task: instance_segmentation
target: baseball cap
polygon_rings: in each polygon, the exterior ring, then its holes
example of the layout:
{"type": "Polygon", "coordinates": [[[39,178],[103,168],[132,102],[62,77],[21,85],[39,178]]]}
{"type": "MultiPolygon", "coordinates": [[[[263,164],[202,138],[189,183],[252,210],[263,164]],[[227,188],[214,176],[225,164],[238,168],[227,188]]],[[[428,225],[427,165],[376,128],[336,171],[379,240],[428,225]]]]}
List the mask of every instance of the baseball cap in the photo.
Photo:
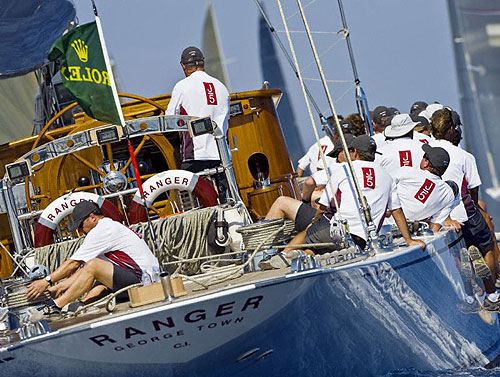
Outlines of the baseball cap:
{"type": "Polygon", "coordinates": [[[84,200],[77,204],[74,208],[72,214],[73,224],[70,229],[72,231],[78,229],[86,218],[100,208],[98,205],[90,201],[84,200]]]}
{"type": "Polygon", "coordinates": [[[428,104],[426,102],[422,101],[418,101],[414,103],[413,103],[410,109],[410,114],[416,113],[417,114],[418,114],[427,108],[428,104]]]}
{"type": "Polygon", "coordinates": [[[425,153],[427,158],[433,167],[440,169],[446,169],[448,166],[450,161],[450,157],[448,153],[444,148],[438,147],[432,147],[428,144],[423,143],[422,148],[425,153]]]}
{"type": "Polygon", "coordinates": [[[421,125],[425,126],[429,126],[430,124],[429,120],[426,117],[419,115],[420,114],[415,112],[410,114],[411,119],[415,122],[421,125]]]}
{"type": "Polygon", "coordinates": [[[184,64],[192,64],[198,62],[203,62],[204,60],[204,56],[200,49],[197,48],[197,47],[191,46],[184,49],[181,55],[181,63],[184,64]]]}
{"type": "Polygon", "coordinates": [[[378,106],[371,112],[370,116],[373,121],[378,124],[381,124],[382,118],[383,117],[387,116],[387,107],[383,106],[378,106]]]}
{"type": "MultiPolygon", "coordinates": [[[[353,128],[352,124],[349,120],[343,119],[339,121],[339,123],[340,125],[343,133],[346,134],[350,134],[353,132],[353,128]]],[[[336,132],[336,128],[334,128],[335,130],[336,132]]]]}
{"type": "Polygon", "coordinates": [[[359,136],[358,136],[353,139],[350,145],[351,148],[361,151],[368,152],[372,154],[382,154],[378,152],[376,152],[377,146],[375,140],[368,135],[364,134],[359,136]]]}
{"type": "Polygon", "coordinates": [[[388,109],[387,107],[387,116],[393,116],[401,114],[399,110],[397,108],[393,107],[389,107],[388,109]]]}
{"type": "Polygon", "coordinates": [[[398,114],[393,117],[390,124],[385,129],[383,134],[387,137],[399,137],[404,135],[411,131],[418,123],[414,122],[411,118],[409,114],[398,114]]]}
{"type": "MultiPolygon", "coordinates": [[[[342,143],[340,138],[335,142],[334,147],[334,149],[327,154],[327,156],[335,158],[337,158],[340,152],[343,148],[342,143]]],[[[344,137],[348,148],[350,147],[352,142],[355,137],[352,133],[344,133],[344,137]]]]}

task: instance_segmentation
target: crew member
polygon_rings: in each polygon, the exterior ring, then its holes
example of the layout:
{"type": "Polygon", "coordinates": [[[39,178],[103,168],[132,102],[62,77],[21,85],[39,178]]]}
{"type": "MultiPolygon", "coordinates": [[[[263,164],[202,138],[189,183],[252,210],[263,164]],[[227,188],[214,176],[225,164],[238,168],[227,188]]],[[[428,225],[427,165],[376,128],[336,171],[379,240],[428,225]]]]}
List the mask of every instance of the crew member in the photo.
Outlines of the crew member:
{"type": "MultiPolygon", "coordinates": [[[[443,108],[433,113],[431,121],[433,135],[435,139],[430,145],[439,146],[445,149],[450,154],[450,164],[442,178],[452,180],[460,187],[462,200],[468,219],[462,228],[462,232],[470,259],[477,276],[483,279],[487,295],[483,303],[483,309],[490,311],[500,311],[500,304],[499,295],[496,291],[495,284],[497,273],[497,264],[494,249],[492,233],[476,204],[477,200],[477,189],[480,184],[475,171],[476,167],[471,164],[471,160],[462,149],[452,144],[456,137],[456,133],[460,125],[453,116],[452,110],[448,108],[443,108]]],[[[467,300],[475,300],[469,290],[467,300]]],[[[457,208],[451,214],[451,218],[455,219],[457,208]]]]}
{"type": "Polygon", "coordinates": [[[412,121],[408,114],[398,114],[393,117],[390,124],[385,128],[384,133],[386,139],[385,143],[378,145],[378,150],[381,154],[376,156],[376,162],[380,164],[390,175],[402,167],[418,167],[422,158],[424,153],[421,147],[421,143],[417,141],[413,140],[413,128],[418,124],[412,121]]]}
{"type": "MultiPolygon", "coordinates": [[[[320,151],[319,150],[317,141],[309,149],[307,153],[299,160],[297,171],[299,177],[303,176],[308,166],[312,174],[324,169],[320,151]]],[[[327,166],[334,161],[332,159],[328,154],[334,149],[334,144],[338,139],[338,135],[336,125],[332,124],[334,138],[333,143],[328,135],[324,136],[320,140],[321,149],[325,155],[327,164],[327,166]]],[[[346,120],[339,120],[339,123],[344,134],[352,133],[352,126],[350,122],[346,120]]],[[[331,117],[327,119],[330,121],[331,117]]]]}
{"type": "Polygon", "coordinates": [[[447,151],[440,147],[432,147],[427,144],[423,144],[422,148],[425,153],[418,167],[412,168],[400,168],[391,174],[395,181],[398,197],[407,219],[411,221],[423,221],[429,223],[431,231],[437,232],[445,223],[452,226],[458,231],[463,224],[467,219],[466,215],[456,221],[451,222],[448,218],[452,210],[457,206],[462,206],[461,199],[458,186],[452,181],[445,182],[441,178],[450,163],[450,157],[447,151]]]}
{"type": "Polygon", "coordinates": [[[82,244],[69,259],[64,262],[54,271],[45,278],[36,280],[29,285],[26,294],[28,299],[33,300],[48,289],[54,299],[47,305],[57,310],[74,301],[91,290],[95,282],[99,282],[111,290],[115,291],[141,281],[143,269],[151,275],[154,267],[159,267],[158,261],[142,238],[134,232],[122,224],[104,216],[97,205],[89,201],[82,201],[75,206],[72,216],[73,220],[72,230],[81,229],[86,236],[82,244]],[[61,282],[49,289],[51,285],[60,281],[61,282]]]}
{"type": "MultiPolygon", "coordinates": [[[[226,87],[217,79],[207,74],[204,69],[204,57],[201,51],[195,47],[188,47],[182,51],[180,64],[186,77],[174,86],[169,104],[166,111],[166,115],[178,114],[199,117],[210,117],[221,130],[223,134],[227,134],[229,114],[229,93],[226,87]]],[[[188,132],[181,132],[181,155],[182,159],[181,168],[193,172],[198,172],[219,166],[221,162],[216,142],[214,136],[210,134],[201,135],[191,138],[188,132]]],[[[221,197],[225,196],[226,185],[223,173],[214,175],[221,197]]]]}

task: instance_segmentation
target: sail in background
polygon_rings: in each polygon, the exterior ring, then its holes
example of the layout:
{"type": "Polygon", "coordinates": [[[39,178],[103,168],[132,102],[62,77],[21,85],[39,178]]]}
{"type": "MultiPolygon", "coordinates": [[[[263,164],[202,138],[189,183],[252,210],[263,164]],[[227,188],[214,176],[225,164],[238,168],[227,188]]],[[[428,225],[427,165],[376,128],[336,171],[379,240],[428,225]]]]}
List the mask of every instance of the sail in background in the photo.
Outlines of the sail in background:
{"type": "Polygon", "coordinates": [[[448,4],[453,38],[462,110],[461,114],[467,149],[475,156],[482,181],[481,192],[481,199],[485,201],[488,207],[488,212],[496,219],[500,219],[500,196],[499,177],[500,149],[497,145],[500,138],[500,67],[500,0],[448,0],[448,4]]]}
{"type": "Polygon", "coordinates": [[[264,19],[261,15],[259,21],[259,33],[261,69],[263,77],[263,81],[269,81],[269,88],[277,88],[282,90],[283,94],[277,110],[285,139],[293,165],[296,167],[298,160],[304,155],[304,147],[297,126],[293,110],[290,101],[283,74],[282,74],[280,65],[273,42],[271,34],[264,19]]]}
{"type": "Polygon", "coordinates": [[[213,7],[212,2],[209,0],[204,24],[203,33],[202,51],[205,57],[205,71],[210,75],[218,79],[225,84],[228,89],[230,88],[228,75],[226,69],[224,57],[221,46],[218,30],[213,7]]]}
{"type": "Polygon", "coordinates": [[[38,83],[34,73],[30,73],[23,76],[21,76],[0,80],[0,114],[2,114],[0,118],[0,142],[1,144],[27,137],[32,134],[33,126],[33,121],[35,117],[34,104],[38,88],[38,83]]]}

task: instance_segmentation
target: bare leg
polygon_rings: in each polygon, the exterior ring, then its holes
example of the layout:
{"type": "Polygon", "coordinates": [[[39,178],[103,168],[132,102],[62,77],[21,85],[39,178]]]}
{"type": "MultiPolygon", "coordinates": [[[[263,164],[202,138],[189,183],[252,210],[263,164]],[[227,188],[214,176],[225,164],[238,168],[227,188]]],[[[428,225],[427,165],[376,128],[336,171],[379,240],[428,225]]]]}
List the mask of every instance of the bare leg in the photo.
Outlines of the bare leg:
{"type": "Polygon", "coordinates": [[[491,272],[491,276],[488,280],[483,280],[485,287],[487,293],[494,293],[496,290],[495,284],[496,280],[497,272],[497,264],[496,257],[494,251],[495,250],[489,250],[484,257],[484,259],[489,268],[491,272]]]}
{"type": "Polygon", "coordinates": [[[63,294],[71,285],[79,275],[81,271],[81,269],[77,271],[69,277],[65,279],[53,286],[48,289],[49,292],[52,298],[56,298],[63,294]]]}
{"type": "Polygon", "coordinates": [[[286,219],[295,220],[296,215],[299,208],[302,203],[301,201],[289,197],[283,196],[279,196],[275,201],[271,207],[265,218],[266,220],[280,218],[286,219]]]}
{"type": "Polygon", "coordinates": [[[98,300],[108,294],[108,288],[102,284],[98,284],[93,287],[88,293],[85,297],[85,298],[81,300],[85,305],[93,302],[98,300]]]}
{"type": "Polygon", "coordinates": [[[62,307],[67,304],[77,299],[86,292],[90,291],[95,280],[99,281],[107,287],[112,289],[113,271],[113,266],[111,262],[96,258],[91,260],[85,264],[71,286],[66,290],[62,296],[54,300],[58,307],[62,307]]]}
{"type": "Polygon", "coordinates": [[[302,244],[304,243],[306,236],[307,227],[306,229],[296,234],[289,243],[288,246],[290,246],[286,248],[282,251],[286,253],[295,249],[297,249],[292,245],[302,244]]]}

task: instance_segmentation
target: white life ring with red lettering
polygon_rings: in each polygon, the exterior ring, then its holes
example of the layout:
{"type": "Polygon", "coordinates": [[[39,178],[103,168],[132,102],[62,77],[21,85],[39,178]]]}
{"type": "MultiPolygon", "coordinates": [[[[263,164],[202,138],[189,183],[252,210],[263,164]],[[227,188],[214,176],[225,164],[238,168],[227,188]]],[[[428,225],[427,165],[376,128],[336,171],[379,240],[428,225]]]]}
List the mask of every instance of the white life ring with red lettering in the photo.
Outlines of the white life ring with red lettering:
{"type": "Polygon", "coordinates": [[[53,241],[53,232],[62,219],[72,213],[75,206],[82,201],[86,200],[96,203],[100,208],[104,215],[111,218],[116,221],[123,222],[123,216],[111,202],[97,194],[85,192],[77,192],[62,196],[61,196],[44,209],[35,227],[34,241],[36,247],[40,247],[51,244],[53,241]]]}
{"type": "MultiPolygon", "coordinates": [[[[204,207],[209,207],[217,205],[218,194],[214,188],[205,178],[201,177],[194,173],[184,170],[169,170],[157,174],[151,177],[143,183],[143,189],[147,208],[149,208],[160,194],[172,189],[191,191],[200,201],[204,207]]],[[[130,205],[129,216],[129,222],[132,224],[147,221],[147,217],[139,191],[137,191],[130,205]]]]}

